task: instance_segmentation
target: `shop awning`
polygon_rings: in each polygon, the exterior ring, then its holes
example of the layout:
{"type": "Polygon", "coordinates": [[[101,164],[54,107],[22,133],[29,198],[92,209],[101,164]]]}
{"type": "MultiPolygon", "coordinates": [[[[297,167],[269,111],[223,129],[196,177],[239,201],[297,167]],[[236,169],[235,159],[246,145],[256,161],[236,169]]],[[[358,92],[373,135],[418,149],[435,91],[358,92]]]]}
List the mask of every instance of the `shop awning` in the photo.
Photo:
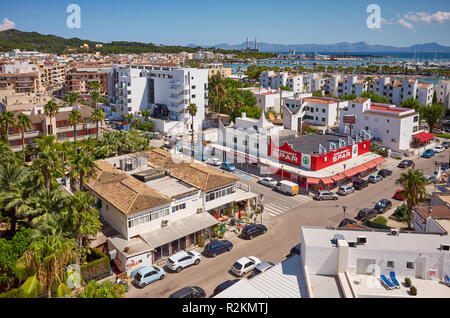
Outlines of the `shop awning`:
{"type": "Polygon", "coordinates": [[[412,136],[417,139],[422,143],[427,143],[435,137],[435,135],[430,133],[425,132],[421,132],[412,136]]]}
{"type": "Polygon", "coordinates": [[[363,165],[369,169],[372,169],[376,167],[377,166],[377,162],[376,164],[374,159],[373,161],[371,161],[367,163],[366,163],[363,165]]]}
{"type": "Polygon", "coordinates": [[[319,184],[320,180],[321,179],[311,178],[307,178],[307,184],[319,184]]]}
{"type": "Polygon", "coordinates": [[[331,178],[322,178],[321,181],[322,181],[324,185],[328,185],[334,183],[333,179],[331,178]]]}
{"type": "Polygon", "coordinates": [[[341,174],[338,174],[338,175],[331,177],[335,182],[339,182],[341,180],[345,178],[345,175],[341,174]]]}
{"type": "Polygon", "coordinates": [[[378,158],[372,161],[376,163],[376,165],[382,164],[382,163],[386,162],[386,159],[381,157],[379,158],[378,158]]]}
{"type": "Polygon", "coordinates": [[[353,176],[358,174],[367,170],[367,167],[363,166],[359,166],[354,168],[353,168],[349,170],[344,173],[347,177],[353,177],[353,176]]]}

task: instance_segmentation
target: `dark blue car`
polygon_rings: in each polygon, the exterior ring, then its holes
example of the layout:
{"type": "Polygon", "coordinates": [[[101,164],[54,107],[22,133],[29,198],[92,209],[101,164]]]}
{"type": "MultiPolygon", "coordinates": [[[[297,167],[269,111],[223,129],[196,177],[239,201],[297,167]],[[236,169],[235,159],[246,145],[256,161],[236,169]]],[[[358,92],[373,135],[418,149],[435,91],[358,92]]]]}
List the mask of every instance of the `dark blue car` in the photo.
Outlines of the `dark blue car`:
{"type": "Polygon", "coordinates": [[[434,156],[435,155],[435,151],[431,149],[429,149],[425,151],[422,155],[423,158],[430,158],[434,156]]]}
{"type": "Polygon", "coordinates": [[[215,256],[231,250],[233,247],[233,245],[230,241],[226,240],[220,240],[222,241],[217,240],[209,243],[205,246],[204,251],[205,255],[212,257],[216,257],[215,256]]]}

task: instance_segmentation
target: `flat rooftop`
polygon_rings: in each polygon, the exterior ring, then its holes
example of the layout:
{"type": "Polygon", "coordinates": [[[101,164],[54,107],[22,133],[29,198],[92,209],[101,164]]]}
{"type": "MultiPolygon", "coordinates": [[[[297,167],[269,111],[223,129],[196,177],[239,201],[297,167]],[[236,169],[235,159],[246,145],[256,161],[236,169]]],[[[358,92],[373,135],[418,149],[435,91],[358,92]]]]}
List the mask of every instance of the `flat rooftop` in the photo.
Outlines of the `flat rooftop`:
{"type": "Polygon", "coordinates": [[[161,193],[171,198],[180,196],[184,195],[198,191],[197,188],[190,185],[172,177],[168,176],[156,179],[146,182],[145,184],[150,187],[156,189],[161,193]]]}
{"type": "MultiPolygon", "coordinates": [[[[347,142],[347,135],[333,134],[326,135],[314,134],[309,135],[301,136],[294,139],[290,139],[287,141],[292,147],[295,151],[305,154],[310,154],[319,153],[319,143],[329,151],[329,146],[330,142],[335,143],[337,147],[339,144],[339,138],[347,142]]],[[[283,143],[278,146],[282,146],[283,143]]]]}

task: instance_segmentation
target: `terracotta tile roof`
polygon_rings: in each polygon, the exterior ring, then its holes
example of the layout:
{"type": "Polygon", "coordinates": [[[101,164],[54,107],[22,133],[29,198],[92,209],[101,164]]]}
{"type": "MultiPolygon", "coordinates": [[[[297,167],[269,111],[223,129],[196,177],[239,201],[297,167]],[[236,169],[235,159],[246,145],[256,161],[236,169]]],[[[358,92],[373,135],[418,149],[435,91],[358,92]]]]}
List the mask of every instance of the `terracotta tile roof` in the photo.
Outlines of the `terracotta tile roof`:
{"type": "MultiPolygon", "coordinates": [[[[450,219],[450,209],[447,205],[443,205],[441,206],[432,206],[431,217],[434,219],[450,219]]],[[[428,206],[420,206],[415,208],[415,210],[421,217],[423,222],[424,221],[428,218],[428,206]]]]}
{"type": "Polygon", "coordinates": [[[433,86],[433,84],[429,83],[422,83],[418,84],[418,87],[421,88],[429,88],[433,86]]]}
{"type": "Polygon", "coordinates": [[[359,103],[361,103],[359,104],[366,102],[368,99],[369,101],[369,98],[359,97],[357,98],[352,102],[359,103]]]}

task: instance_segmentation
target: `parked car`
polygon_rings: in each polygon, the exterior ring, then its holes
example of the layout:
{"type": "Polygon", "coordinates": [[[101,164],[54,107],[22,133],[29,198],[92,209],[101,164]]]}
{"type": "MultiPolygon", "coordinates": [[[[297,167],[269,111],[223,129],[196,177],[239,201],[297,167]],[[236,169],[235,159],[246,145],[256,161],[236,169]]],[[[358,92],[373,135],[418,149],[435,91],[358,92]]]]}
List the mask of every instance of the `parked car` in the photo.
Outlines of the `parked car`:
{"type": "Polygon", "coordinates": [[[253,271],[248,278],[250,279],[268,270],[276,265],[276,263],[272,261],[267,261],[269,262],[263,262],[256,266],[253,271]]]}
{"type": "Polygon", "coordinates": [[[397,200],[404,201],[404,198],[403,191],[404,190],[400,189],[395,193],[394,198],[397,200]]]}
{"type": "Polygon", "coordinates": [[[437,153],[441,153],[441,152],[445,151],[446,148],[441,145],[440,146],[436,146],[434,149],[434,152],[437,153]]]}
{"type": "Polygon", "coordinates": [[[373,174],[369,176],[368,181],[371,183],[377,183],[383,180],[383,177],[381,175],[377,175],[373,174]]]}
{"type": "Polygon", "coordinates": [[[344,227],[349,224],[356,224],[356,221],[351,219],[346,218],[340,222],[338,226],[338,228],[340,228],[344,227]]]}
{"type": "Polygon", "coordinates": [[[316,199],[320,201],[325,200],[338,200],[338,195],[334,193],[327,190],[320,190],[316,193],[315,198],[316,199]]]}
{"type": "Polygon", "coordinates": [[[358,179],[353,182],[354,189],[355,188],[357,190],[362,190],[362,189],[367,187],[369,184],[369,182],[365,180],[361,179],[358,179]]]}
{"type": "Polygon", "coordinates": [[[413,166],[413,164],[414,164],[412,160],[404,160],[400,162],[398,166],[400,168],[407,168],[413,166]]]}
{"type": "Polygon", "coordinates": [[[297,255],[300,255],[301,253],[301,244],[299,244],[295,246],[290,250],[289,257],[297,255]]]}
{"type": "Polygon", "coordinates": [[[206,295],[205,291],[201,288],[199,287],[185,287],[170,295],[169,298],[204,298],[206,295]]]}
{"type": "Polygon", "coordinates": [[[226,240],[220,240],[222,241],[216,240],[218,241],[214,241],[207,244],[204,249],[204,253],[208,256],[210,256],[215,257],[215,256],[231,250],[233,248],[233,244],[230,241],[226,240]]]}
{"type": "Polygon", "coordinates": [[[382,214],[386,212],[387,211],[392,208],[392,203],[390,200],[386,199],[382,199],[375,205],[374,210],[378,212],[378,214],[382,214]]]}
{"type": "Polygon", "coordinates": [[[427,150],[423,153],[421,157],[424,158],[430,158],[434,156],[435,155],[435,151],[433,150],[429,149],[427,150]]]}
{"type": "Polygon", "coordinates": [[[387,169],[381,169],[378,173],[378,175],[383,176],[381,177],[385,178],[392,175],[392,171],[387,169]]]}
{"type": "Polygon", "coordinates": [[[450,143],[446,141],[442,143],[441,146],[442,146],[446,149],[448,149],[450,145],[450,143]]]}
{"type": "Polygon", "coordinates": [[[157,266],[146,266],[144,267],[132,272],[131,275],[134,279],[134,283],[139,287],[142,288],[156,281],[164,279],[166,275],[165,271],[161,267],[157,266]]]}
{"type": "Polygon", "coordinates": [[[358,213],[355,219],[360,220],[369,220],[375,218],[378,214],[378,212],[368,208],[365,208],[358,212],[358,213]]]}
{"type": "Polygon", "coordinates": [[[236,170],[235,166],[229,162],[223,162],[221,166],[222,169],[226,171],[232,172],[236,170]]]}
{"type": "Polygon", "coordinates": [[[228,280],[224,282],[219,285],[214,289],[213,296],[214,296],[222,292],[236,283],[240,281],[240,279],[235,279],[233,280],[228,280]]]}
{"type": "Polygon", "coordinates": [[[222,164],[222,163],[219,159],[215,158],[210,158],[207,160],[207,164],[214,166],[221,166],[222,164]]]}
{"type": "Polygon", "coordinates": [[[175,271],[179,273],[183,269],[192,265],[197,265],[200,263],[201,259],[201,254],[195,251],[182,251],[172,255],[168,260],[167,266],[170,270],[175,271]]]}
{"type": "Polygon", "coordinates": [[[350,185],[344,185],[340,186],[337,193],[345,196],[350,194],[354,192],[355,190],[356,189],[352,186],[350,185]]]}
{"type": "Polygon", "coordinates": [[[260,178],[258,181],[258,183],[272,188],[276,186],[277,185],[277,181],[274,179],[270,177],[263,177],[265,178],[260,178]]]}
{"type": "Polygon", "coordinates": [[[247,239],[252,240],[253,238],[266,233],[267,231],[267,227],[261,224],[250,224],[243,228],[242,233],[243,238],[247,239]]]}
{"type": "Polygon", "coordinates": [[[243,276],[253,270],[257,265],[261,264],[261,261],[257,258],[253,256],[248,256],[250,257],[244,257],[238,260],[232,265],[231,270],[232,272],[238,276],[243,276]]]}

